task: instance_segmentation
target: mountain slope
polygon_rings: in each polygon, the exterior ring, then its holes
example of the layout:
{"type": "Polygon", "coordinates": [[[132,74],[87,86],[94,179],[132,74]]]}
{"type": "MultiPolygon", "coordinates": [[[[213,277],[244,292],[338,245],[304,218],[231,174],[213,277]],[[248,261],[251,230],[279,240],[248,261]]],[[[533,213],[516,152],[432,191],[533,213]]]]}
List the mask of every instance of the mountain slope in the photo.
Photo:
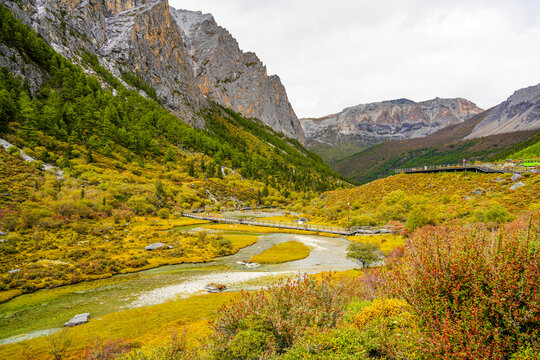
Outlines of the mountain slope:
{"type": "Polygon", "coordinates": [[[301,119],[301,123],[305,133],[308,147],[324,157],[327,162],[332,162],[365,148],[385,141],[424,137],[444,127],[462,122],[483,111],[471,102],[463,99],[436,99],[416,103],[406,99],[402,99],[369,104],[364,104],[344,109],[342,112],[316,119],[301,119]]]}
{"type": "Polygon", "coordinates": [[[477,125],[471,133],[465,139],[470,139],[497,134],[508,133],[518,131],[533,130],[540,129],[540,84],[518,90],[504,102],[496,106],[484,120],[477,125]]]}
{"type": "Polygon", "coordinates": [[[12,138],[14,144],[31,148],[44,146],[49,154],[44,158],[58,165],[68,164],[71,156],[83,156],[64,153],[70,145],[80,144],[87,153],[102,153],[106,156],[113,156],[116,151],[132,153],[128,158],[158,158],[171,148],[180,147],[196,153],[204,154],[213,160],[214,172],[210,175],[219,174],[215,167],[226,166],[241,173],[245,178],[258,179],[276,187],[315,189],[319,185],[334,186],[322,178],[335,177],[318,157],[304,149],[297,141],[286,139],[264,124],[245,119],[241,115],[212,103],[199,116],[204,119],[206,130],[194,129],[167,111],[155,101],[149,100],[119,83],[106,69],[100,68],[99,77],[85,75],[80,68],[72,64],[49,47],[28,27],[13,18],[10,11],[2,7],[2,31],[0,38],[3,46],[15,54],[22,68],[32,67],[38,70],[44,81],[32,96],[26,76],[19,80],[6,69],[1,73],[3,115],[0,130],[12,138]],[[56,139],[50,146],[39,141],[39,133],[56,139]],[[107,84],[102,86],[98,79],[107,84]]]}
{"type": "Polygon", "coordinates": [[[532,137],[538,131],[534,130],[494,135],[478,139],[464,140],[466,136],[470,134],[479,123],[486,119],[492,110],[490,109],[460,124],[453,125],[440,130],[423,138],[419,138],[386,142],[369,148],[339,161],[330,166],[335,170],[358,183],[365,183],[393,173],[395,168],[450,163],[459,163],[464,158],[471,160],[493,158],[500,152],[532,137]]]}
{"type": "Polygon", "coordinates": [[[88,74],[52,49],[28,26],[15,19],[11,11],[0,4],[0,48],[13,54],[10,59],[24,75],[27,70],[39,75],[41,84],[32,90],[27,76],[15,76],[8,68],[0,68],[0,225],[2,240],[0,244],[0,303],[22,293],[46,287],[63,285],[168,264],[205,261],[238,251],[232,239],[202,238],[176,231],[157,232],[194,223],[180,219],[181,212],[199,209],[267,205],[288,205],[299,200],[309,201],[320,192],[348,185],[334,173],[314,154],[306,150],[297,140],[287,139],[260,121],[248,119],[230,109],[211,103],[199,115],[205,122],[205,129],[191,127],[154,100],[128,89],[103,67],[96,67],[100,74],[88,74]],[[145,247],[159,239],[174,246],[166,254],[146,252],[145,247]],[[9,272],[18,268],[16,276],[9,272]]]}
{"type": "MultiPolygon", "coordinates": [[[[253,53],[241,53],[234,38],[214,22],[198,24],[203,29],[190,39],[184,30],[193,24],[190,19],[170,15],[178,12],[169,7],[167,0],[86,1],[42,0],[22,0],[20,1],[3,1],[23,22],[31,26],[58,52],[72,61],[87,67],[87,71],[100,73],[103,67],[126,87],[139,90],[143,95],[157,98],[172,112],[191,124],[202,127],[205,121],[198,114],[209,107],[209,101],[215,101],[247,116],[258,118],[278,131],[303,141],[302,132],[282,85],[277,77],[267,77],[264,67],[253,53]],[[243,72],[247,73],[225,89],[220,89],[220,84],[204,84],[212,81],[232,79],[243,72]],[[221,54],[226,50],[227,56],[218,56],[210,64],[201,54],[221,54]],[[201,68],[212,69],[207,73],[196,72],[201,68]],[[224,95],[224,91],[232,91],[228,98],[224,95]],[[89,57],[96,59],[93,63],[88,62],[89,57]],[[190,48],[196,46],[196,54],[190,48]],[[232,52],[238,56],[231,57],[232,52]]],[[[44,80],[37,76],[30,79],[32,88],[37,89],[44,80]]],[[[2,62],[9,63],[9,54],[4,53],[2,62]]]]}

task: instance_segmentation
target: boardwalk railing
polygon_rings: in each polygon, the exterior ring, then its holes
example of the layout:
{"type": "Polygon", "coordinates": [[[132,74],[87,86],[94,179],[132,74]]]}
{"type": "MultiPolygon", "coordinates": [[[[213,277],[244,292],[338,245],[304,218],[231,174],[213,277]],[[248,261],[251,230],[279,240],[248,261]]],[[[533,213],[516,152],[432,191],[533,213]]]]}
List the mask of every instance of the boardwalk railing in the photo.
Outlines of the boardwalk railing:
{"type": "Polygon", "coordinates": [[[476,165],[472,164],[451,164],[441,165],[425,166],[406,168],[401,168],[393,170],[396,173],[424,173],[428,172],[461,171],[471,171],[487,173],[522,173],[528,170],[524,167],[519,165],[500,164],[486,163],[476,165]]]}
{"type": "MultiPolygon", "coordinates": [[[[275,209],[278,207],[274,206],[260,206],[256,207],[241,207],[225,208],[221,208],[221,210],[219,211],[226,212],[242,211],[259,210],[275,209]]],[[[203,207],[195,209],[191,210],[187,210],[193,213],[204,213],[209,211],[208,209],[212,207],[203,207]]]]}
{"type": "Polygon", "coordinates": [[[248,220],[227,218],[220,214],[210,214],[212,213],[202,214],[184,213],[183,216],[190,218],[228,224],[237,224],[268,227],[285,229],[311,231],[311,232],[328,233],[347,236],[356,235],[376,235],[392,233],[393,228],[389,226],[369,227],[361,227],[345,228],[322,225],[300,224],[292,222],[277,221],[254,219],[248,220]]]}

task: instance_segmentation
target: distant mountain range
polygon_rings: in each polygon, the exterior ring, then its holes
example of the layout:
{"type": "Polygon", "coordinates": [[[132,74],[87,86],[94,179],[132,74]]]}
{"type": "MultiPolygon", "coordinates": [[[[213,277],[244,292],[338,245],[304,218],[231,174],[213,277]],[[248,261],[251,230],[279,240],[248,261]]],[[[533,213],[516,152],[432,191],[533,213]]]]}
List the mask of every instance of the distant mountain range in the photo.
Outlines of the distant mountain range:
{"type": "Polygon", "coordinates": [[[371,146],[387,141],[424,137],[442,128],[462,122],[484,111],[469,101],[461,98],[451,99],[434,98],[436,99],[420,102],[416,102],[406,99],[402,99],[359,105],[347,108],[339,113],[317,118],[305,118],[300,120],[305,134],[308,147],[316,152],[329,162],[337,160],[371,146]]]}
{"type": "Polygon", "coordinates": [[[425,137],[385,142],[359,152],[338,161],[331,165],[333,169],[357,183],[365,183],[392,174],[395,168],[442,164],[449,164],[460,163],[462,159],[475,160],[490,160],[504,158],[503,154],[510,154],[540,141],[540,132],[537,125],[536,129],[510,132],[503,132],[489,136],[467,139],[481,123],[486,121],[496,108],[492,108],[461,123],[446,127],[425,137]]]}

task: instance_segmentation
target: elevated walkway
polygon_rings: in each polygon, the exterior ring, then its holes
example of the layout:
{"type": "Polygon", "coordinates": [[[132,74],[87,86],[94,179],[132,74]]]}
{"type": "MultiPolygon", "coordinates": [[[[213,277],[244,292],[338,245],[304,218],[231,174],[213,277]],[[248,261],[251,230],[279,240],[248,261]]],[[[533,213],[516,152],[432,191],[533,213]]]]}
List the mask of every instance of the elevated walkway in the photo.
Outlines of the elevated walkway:
{"type": "Polygon", "coordinates": [[[328,233],[345,236],[360,235],[379,235],[392,233],[392,228],[388,226],[372,227],[362,227],[344,228],[321,225],[299,224],[292,222],[277,221],[254,219],[249,220],[241,219],[233,219],[225,217],[220,214],[206,214],[184,213],[183,216],[190,218],[220,223],[231,224],[237,224],[275,228],[306,231],[322,233],[328,233]]]}
{"type": "Polygon", "coordinates": [[[502,165],[494,164],[482,164],[480,165],[441,165],[427,166],[408,168],[402,168],[393,170],[396,173],[403,173],[407,174],[416,173],[425,173],[448,172],[458,172],[465,171],[485,173],[522,173],[526,171],[515,167],[506,167],[502,165]]]}

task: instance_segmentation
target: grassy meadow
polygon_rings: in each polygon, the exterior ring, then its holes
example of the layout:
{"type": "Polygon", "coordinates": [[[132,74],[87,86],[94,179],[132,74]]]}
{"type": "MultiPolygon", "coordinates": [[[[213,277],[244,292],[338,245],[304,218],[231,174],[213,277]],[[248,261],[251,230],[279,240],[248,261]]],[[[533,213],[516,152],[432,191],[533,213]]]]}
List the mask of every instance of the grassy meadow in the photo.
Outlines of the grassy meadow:
{"type": "Polygon", "coordinates": [[[307,246],[297,241],[289,241],[283,243],[277,244],[257,255],[251,257],[250,261],[257,263],[265,264],[269,264],[286,262],[304,259],[309,256],[310,252],[310,248],[307,246]]]}

